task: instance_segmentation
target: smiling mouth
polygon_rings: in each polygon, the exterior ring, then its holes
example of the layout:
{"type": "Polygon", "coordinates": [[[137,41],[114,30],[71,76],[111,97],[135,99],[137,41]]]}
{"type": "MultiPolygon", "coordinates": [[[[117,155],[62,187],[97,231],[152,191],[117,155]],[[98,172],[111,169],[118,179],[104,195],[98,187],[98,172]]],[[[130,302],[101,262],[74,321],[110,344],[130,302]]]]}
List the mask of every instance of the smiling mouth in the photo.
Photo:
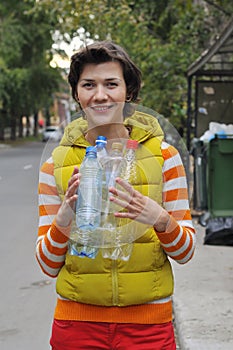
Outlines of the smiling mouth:
{"type": "Polygon", "coordinates": [[[106,105],[94,105],[96,106],[92,106],[91,109],[97,112],[103,112],[107,111],[113,107],[113,105],[108,106],[106,105]]]}

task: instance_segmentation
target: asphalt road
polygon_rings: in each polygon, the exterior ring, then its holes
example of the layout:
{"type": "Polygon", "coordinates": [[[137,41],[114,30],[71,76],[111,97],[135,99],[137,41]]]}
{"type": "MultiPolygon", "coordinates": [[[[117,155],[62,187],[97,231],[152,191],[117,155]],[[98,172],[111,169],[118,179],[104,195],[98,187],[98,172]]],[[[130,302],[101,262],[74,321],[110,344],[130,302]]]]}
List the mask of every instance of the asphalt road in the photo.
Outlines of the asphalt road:
{"type": "Polygon", "coordinates": [[[45,350],[50,349],[49,340],[56,296],[54,290],[54,280],[41,273],[35,258],[35,244],[37,236],[37,224],[38,220],[37,209],[37,196],[38,176],[40,164],[47,158],[53,145],[49,145],[37,142],[9,148],[0,147],[0,218],[1,224],[0,267],[0,350],[45,350]]]}

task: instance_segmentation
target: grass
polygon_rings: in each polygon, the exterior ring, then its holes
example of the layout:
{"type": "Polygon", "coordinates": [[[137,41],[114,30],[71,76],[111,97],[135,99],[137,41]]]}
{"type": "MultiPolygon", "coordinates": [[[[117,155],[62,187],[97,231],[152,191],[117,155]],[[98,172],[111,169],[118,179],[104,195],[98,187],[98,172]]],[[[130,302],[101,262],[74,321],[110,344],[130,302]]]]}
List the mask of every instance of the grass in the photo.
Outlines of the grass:
{"type": "Polygon", "coordinates": [[[4,140],[0,140],[0,144],[3,144],[13,146],[13,147],[16,146],[27,143],[28,142],[41,142],[42,140],[41,135],[39,135],[36,137],[31,135],[26,137],[21,138],[17,138],[14,140],[8,139],[4,140]]]}

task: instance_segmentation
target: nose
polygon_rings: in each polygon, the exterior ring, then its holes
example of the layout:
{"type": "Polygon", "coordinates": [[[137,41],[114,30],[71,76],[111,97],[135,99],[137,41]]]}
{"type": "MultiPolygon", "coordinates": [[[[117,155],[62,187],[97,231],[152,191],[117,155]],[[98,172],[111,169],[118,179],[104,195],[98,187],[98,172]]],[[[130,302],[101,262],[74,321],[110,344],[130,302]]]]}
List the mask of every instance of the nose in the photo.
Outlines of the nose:
{"type": "Polygon", "coordinates": [[[94,100],[96,101],[100,101],[107,100],[108,97],[106,93],[105,89],[103,85],[97,85],[94,96],[94,100]]]}

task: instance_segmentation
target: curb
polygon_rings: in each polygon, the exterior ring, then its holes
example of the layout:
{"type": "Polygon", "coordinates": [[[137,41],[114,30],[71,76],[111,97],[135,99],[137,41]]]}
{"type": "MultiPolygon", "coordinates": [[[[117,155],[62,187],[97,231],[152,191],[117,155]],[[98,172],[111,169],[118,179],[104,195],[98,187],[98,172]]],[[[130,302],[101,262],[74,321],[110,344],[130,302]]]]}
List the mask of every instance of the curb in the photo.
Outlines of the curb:
{"type": "Polygon", "coordinates": [[[176,331],[179,344],[179,349],[182,350],[191,350],[191,349],[187,344],[186,339],[184,335],[184,331],[182,326],[183,322],[181,315],[181,314],[179,311],[179,307],[175,300],[174,295],[173,297],[173,312],[174,316],[175,324],[176,331]]]}

